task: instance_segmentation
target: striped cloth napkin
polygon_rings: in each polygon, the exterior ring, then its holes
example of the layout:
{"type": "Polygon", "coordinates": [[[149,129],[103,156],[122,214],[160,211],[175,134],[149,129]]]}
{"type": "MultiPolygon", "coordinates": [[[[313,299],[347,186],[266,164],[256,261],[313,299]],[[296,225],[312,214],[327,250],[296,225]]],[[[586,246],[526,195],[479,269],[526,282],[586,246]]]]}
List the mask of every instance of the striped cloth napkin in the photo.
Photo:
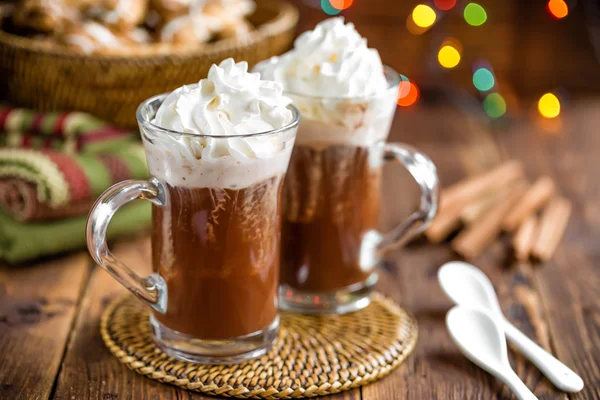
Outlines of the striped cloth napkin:
{"type": "MultiPolygon", "coordinates": [[[[92,204],[103,191],[113,184],[128,179],[144,179],[149,177],[143,149],[138,133],[122,130],[109,125],[88,114],[76,112],[64,113],[40,113],[25,109],[0,107],[0,258],[13,262],[18,262],[83,246],[85,242],[84,232],[86,216],[92,204]]],[[[147,226],[150,218],[149,204],[133,204],[114,225],[113,234],[118,235],[120,231],[132,231],[147,226]]]]}
{"type": "Polygon", "coordinates": [[[138,133],[117,128],[89,114],[78,112],[52,112],[44,113],[22,108],[14,108],[0,105],[0,146],[19,148],[54,149],[69,153],[84,152],[96,152],[109,151],[123,144],[139,137],[138,133]]]}
{"type": "Polygon", "coordinates": [[[0,148],[0,207],[17,221],[47,220],[86,214],[94,201],[103,191],[113,184],[128,179],[142,179],[148,176],[142,145],[136,141],[109,153],[72,154],[51,150],[0,148]]]}

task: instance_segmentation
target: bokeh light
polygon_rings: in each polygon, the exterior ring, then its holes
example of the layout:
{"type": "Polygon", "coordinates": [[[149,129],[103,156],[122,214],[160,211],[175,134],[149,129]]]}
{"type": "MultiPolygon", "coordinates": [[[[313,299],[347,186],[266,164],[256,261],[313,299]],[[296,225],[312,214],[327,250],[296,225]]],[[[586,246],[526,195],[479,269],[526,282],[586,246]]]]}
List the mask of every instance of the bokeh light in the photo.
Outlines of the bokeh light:
{"type": "Polygon", "coordinates": [[[546,7],[551,16],[557,19],[562,19],[568,15],[568,7],[567,3],[563,0],[549,0],[546,7]]]}
{"type": "Polygon", "coordinates": [[[456,4],[456,0],[434,0],[434,4],[439,10],[446,11],[452,9],[456,4]]]}
{"type": "Polygon", "coordinates": [[[464,18],[469,25],[475,26],[479,26],[484,24],[487,19],[487,15],[485,9],[480,5],[476,3],[468,3],[464,10],[464,18]]]}
{"type": "Polygon", "coordinates": [[[502,86],[502,95],[505,100],[506,104],[507,110],[511,110],[511,114],[518,114],[521,109],[520,105],[520,101],[514,90],[509,82],[504,82],[502,86]]]}
{"type": "Polygon", "coordinates": [[[411,81],[405,76],[406,75],[400,74],[400,81],[398,91],[398,97],[401,98],[405,97],[408,93],[409,91],[410,85],[406,85],[411,81]]]}
{"type": "Polygon", "coordinates": [[[444,44],[440,49],[438,53],[438,61],[442,67],[449,69],[456,67],[460,63],[461,57],[459,50],[451,44],[444,44]]]}
{"type": "Polygon", "coordinates": [[[552,93],[546,93],[539,99],[538,104],[538,109],[541,115],[546,118],[553,118],[557,117],[560,113],[560,109],[561,107],[559,99],[552,93]]]}
{"type": "Polygon", "coordinates": [[[474,85],[476,89],[483,92],[491,90],[495,85],[495,79],[493,73],[488,69],[483,67],[478,69],[474,72],[472,80],[474,85]]]}
{"type": "Polygon", "coordinates": [[[336,9],[341,10],[343,10],[347,9],[353,4],[353,0],[329,0],[331,5],[336,9]]]}
{"type": "Polygon", "coordinates": [[[412,17],[412,12],[407,18],[406,23],[406,27],[409,32],[414,35],[420,35],[427,31],[430,28],[423,28],[416,25],[412,17]]]}
{"type": "Polygon", "coordinates": [[[496,118],[500,117],[506,113],[506,104],[505,100],[501,94],[497,93],[492,93],[487,95],[483,102],[483,106],[485,111],[488,116],[492,118],[496,118]]]}
{"type": "Polygon", "coordinates": [[[397,98],[397,105],[404,107],[408,107],[415,104],[418,100],[420,96],[420,91],[417,85],[409,80],[406,76],[400,74],[401,80],[398,91],[397,98]]]}
{"type": "Polygon", "coordinates": [[[342,10],[337,8],[332,5],[332,1],[330,0],[321,0],[321,7],[324,12],[329,15],[335,15],[339,14],[342,10]]]}
{"type": "Polygon", "coordinates": [[[428,6],[423,4],[418,4],[414,9],[412,13],[412,18],[415,24],[419,27],[424,28],[428,28],[432,26],[435,22],[437,17],[435,12],[432,8],[428,6]]]}

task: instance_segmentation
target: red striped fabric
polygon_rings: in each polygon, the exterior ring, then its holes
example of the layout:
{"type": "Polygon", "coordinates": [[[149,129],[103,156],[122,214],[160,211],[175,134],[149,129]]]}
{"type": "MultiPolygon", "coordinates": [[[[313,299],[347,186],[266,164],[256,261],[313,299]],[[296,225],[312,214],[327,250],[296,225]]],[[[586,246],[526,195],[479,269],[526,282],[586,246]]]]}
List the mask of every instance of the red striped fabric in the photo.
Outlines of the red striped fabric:
{"type": "Polygon", "coordinates": [[[83,170],[75,160],[71,156],[58,152],[50,150],[43,150],[42,153],[51,159],[57,166],[64,176],[68,184],[71,197],[71,201],[77,201],[91,197],[91,186],[83,170]]]}
{"type": "Polygon", "coordinates": [[[53,129],[53,131],[56,135],[60,136],[64,136],[64,126],[66,118],[71,114],[69,113],[61,113],[55,122],[53,129]]]}
{"type": "Polygon", "coordinates": [[[126,163],[118,157],[113,155],[108,155],[106,154],[99,157],[100,160],[104,165],[108,171],[111,177],[111,182],[112,184],[126,180],[131,178],[131,172],[128,167],[126,163]]]}
{"type": "Polygon", "coordinates": [[[125,136],[131,135],[131,132],[122,129],[111,127],[103,127],[92,131],[91,131],[80,137],[81,143],[86,144],[96,142],[103,141],[107,139],[125,136]]]}
{"type": "Polygon", "coordinates": [[[6,125],[7,121],[9,115],[13,109],[9,108],[5,108],[0,111],[0,130],[4,130],[6,125]]]}
{"type": "Polygon", "coordinates": [[[21,145],[22,143],[22,147],[26,148],[30,148],[31,146],[32,139],[31,136],[25,135],[23,135],[21,145]]]}
{"type": "Polygon", "coordinates": [[[54,139],[50,137],[44,139],[43,146],[44,149],[52,149],[53,147],[54,139]]]}
{"type": "Polygon", "coordinates": [[[41,125],[45,116],[43,113],[36,112],[34,117],[32,123],[30,131],[32,133],[37,134],[41,133],[41,125]]]}

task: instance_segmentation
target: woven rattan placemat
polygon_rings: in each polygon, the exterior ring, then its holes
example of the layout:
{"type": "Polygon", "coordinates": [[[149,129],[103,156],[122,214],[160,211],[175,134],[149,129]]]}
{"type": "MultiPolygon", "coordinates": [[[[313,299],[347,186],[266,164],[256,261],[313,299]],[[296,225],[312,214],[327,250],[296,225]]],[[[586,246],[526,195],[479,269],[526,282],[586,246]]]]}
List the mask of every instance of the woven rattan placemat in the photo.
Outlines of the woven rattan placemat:
{"type": "Polygon", "coordinates": [[[282,312],[279,336],[271,350],[264,357],[234,366],[209,366],[183,362],[167,356],[154,345],[150,333],[148,308],[131,295],[118,298],[111,303],[102,316],[101,325],[101,334],[106,345],[120,361],[136,372],[155,380],[205,394],[242,398],[279,399],[312,397],[340,392],[376,381],[386,375],[406,358],[414,348],[417,337],[417,326],[414,318],[392,301],[376,293],[370,306],[358,312],[342,316],[307,316],[282,312]]]}

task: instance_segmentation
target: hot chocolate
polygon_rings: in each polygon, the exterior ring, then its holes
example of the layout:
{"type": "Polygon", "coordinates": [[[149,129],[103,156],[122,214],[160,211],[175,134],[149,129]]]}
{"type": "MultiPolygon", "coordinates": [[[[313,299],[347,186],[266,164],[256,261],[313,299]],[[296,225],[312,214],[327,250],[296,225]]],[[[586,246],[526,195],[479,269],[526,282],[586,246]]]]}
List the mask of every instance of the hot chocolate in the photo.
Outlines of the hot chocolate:
{"type": "Polygon", "coordinates": [[[156,319],[171,329],[197,338],[208,339],[234,338],[260,331],[271,324],[275,320],[277,312],[276,294],[279,274],[281,206],[279,200],[282,184],[282,176],[276,176],[241,189],[166,187],[169,206],[153,206],[152,260],[155,271],[163,277],[168,288],[167,309],[164,314],[155,313],[156,319]]]}
{"type": "Polygon", "coordinates": [[[302,115],[292,159],[284,187],[284,213],[280,307],[289,310],[313,313],[343,313],[357,310],[369,304],[369,294],[377,278],[375,269],[383,248],[405,239],[417,225],[430,217],[430,204],[423,204],[425,214],[385,235],[377,232],[383,160],[397,160],[412,167],[411,173],[436,173],[429,165],[417,171],[413,157],[427,157],[415,153],[403,158],[401,153],[408,150],[401,145],[385,144],[396,107],[396,97],[400,78],[394,70],[383,66],[377,51],[370,48],[351,23],[345,24],[343,18],[333,18],[319,23],[314,30],[305,32],[296,39],[293,50],[260,64],[256,68],[264,78],[280,82],[302,115]]]}
{"type": "Polygon", "coordinates": [[[282,127],[292,119],[292,112],[285,107],[292,101],[282,96],[282,89],[273,82],[261,81],[258,74],[248,74],[246,63],[236,64],[230,59],[211,69],[208,78],[195,87],[182,87],[167,97],[156,113],[154,123],[158,126],[195,133],[182,138],[158,135],[143,131],[150,172],[162,185],[164,203],[153,207],[153,225],[152,248],[154,269],[164,280],[168,289],[165,313],[154,312],[154,330],[160,341],[163,336],[161,329],[203,340],[233,340],[269,330],[269,339],[277,329],[277,289],[279,273],[281,224],[281,195],[283,178],[288,165],[295,132],[290,131],[263,135],[259,133],[282,127]],[[240,135],[244,130],[259,134],[240,135]]]}
{"type": "Polygon", "coordinates": [[[279,84],[261,80],[259,74],[247,73],[247,63],[229,59],[211,67],[207,79],[148,100],[139,107],[137,115],[152,180],[123,182],[103,194],[93,209],[88,226],[88,246],[94,258],[128,288],[153,308],[150,320],[154,342],[167,354],[184,360],[205,363],[235,363],[258,357],[266,352],[277,335],[279,320],[277,316],[277,292],[279,272],[283,181],[292,152],[299,116],[279,84]],[[152,260],[154,274],[143,280],[112,257],[106,246],[105,239],[107,222],[118,207],[138,197],[153,201],[152,260]]]}
{"type": "Polygon", "coordinates": [[[395,94],[397,82],[394,77],[388,82],[377,51],[367,47],[366,40],[357,33],[352,24],[344,24],[343,18],[333,18],[318,24],[313,31],[304,32],[295,42],[293,50],[258,66],[263,78],[280,81],[303,116],[284,189],[284,213],[281,284],[281,299],[283,308],[310,311],[345,312],[368,304],[368,286],[374,282],[374,257],[365,255],[365,237],[376,231],[379,221],[382,151],[376,144],[386,139],[395,107],[395,94]],[[362,303],[347,307],[339,304],[337,297],[344,297],[349,304],[357,299],[352,294],[356,290],[366,297],[362,303]]]}
{"type": "Polygon", "coordinates": [[[382,169],[370,166],[369,159],[374,156],[380,157],[380,152],[365,147],[334,145],[321,150],[299,145],[294,150],[286,179],[284,196],[285,220],[283,227],[283,255],[282,284],[305,291],[332,291],[365,281],[372,272],[370,268],[363,268],[360,264],[360,253],[363,236],[378,227],[382,169]]]}

